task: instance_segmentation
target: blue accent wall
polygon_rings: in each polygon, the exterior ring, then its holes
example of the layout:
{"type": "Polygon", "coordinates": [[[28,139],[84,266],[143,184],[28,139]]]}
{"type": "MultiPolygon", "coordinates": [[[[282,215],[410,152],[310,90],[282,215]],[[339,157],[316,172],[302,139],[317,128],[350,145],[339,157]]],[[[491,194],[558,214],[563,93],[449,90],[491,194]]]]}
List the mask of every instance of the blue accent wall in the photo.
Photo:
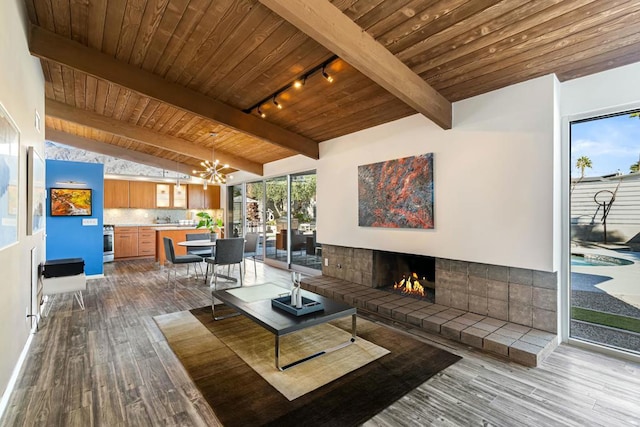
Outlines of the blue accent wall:
{"type": "Polygon", "coordinates": [[[66,258],[83,258],[85,263],[85,272],[88,276],[103,274],[103,218],[104,168],[102,164],[73,162],[56,160],[46,160],[47,213],[46,220],[46,260],[66,258]],[[51,216],[50,193],[50,188],[79,188],[92,190],[92,216],[51,216]],[[83,225],[83,219],[97,219],[97,225],[83,225]],[[83,185],[71,185],[63,183],[72,181],[83,185]]]}

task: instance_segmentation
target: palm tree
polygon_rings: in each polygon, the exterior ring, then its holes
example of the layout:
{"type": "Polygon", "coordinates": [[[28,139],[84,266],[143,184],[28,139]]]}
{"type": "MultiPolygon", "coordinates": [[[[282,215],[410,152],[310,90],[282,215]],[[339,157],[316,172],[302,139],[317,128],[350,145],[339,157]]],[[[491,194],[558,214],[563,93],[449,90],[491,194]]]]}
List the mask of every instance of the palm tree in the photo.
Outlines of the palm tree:
{"type": "Polygon", "coordinates": [[[640,159],[639,161],[635,163],[630,166],[630,171],[631,173],[635,173],[639,172],[640,168],[640,159]]]}
{"type": "Polygon", "coordinates": [[[584,178],[584,172],[585,168],[592,168],[592,163],[589,157],[585,156],[581,156],[581,157],[577,159],[576,167],[580,169],[581,171],[581,178],[584,178]]]}

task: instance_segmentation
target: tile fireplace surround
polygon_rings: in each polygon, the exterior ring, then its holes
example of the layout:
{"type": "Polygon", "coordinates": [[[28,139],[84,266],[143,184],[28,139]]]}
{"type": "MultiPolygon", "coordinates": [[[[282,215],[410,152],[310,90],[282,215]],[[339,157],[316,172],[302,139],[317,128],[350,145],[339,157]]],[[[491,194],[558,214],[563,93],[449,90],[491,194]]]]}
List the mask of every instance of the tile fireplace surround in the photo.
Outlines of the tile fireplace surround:
{"type": "MultiPolygon", "coordinates": [[[[534,366],[557,345],[557,273],[552,273],[518,268],[436,258],[435,267],[435,307],[444,311],[433,316],[450,317],[451,312],[457,314],[460,318],[448,319],[448,324],[437,325],[436,331],[423,318],[422,323],[423,328],[511,358],[510,351],[515,355],[522,356],[520,347],[527,349],[542,345],[542,350],[531,356],[513,357],[518,362],[534,366]],[[501,325],[500,330],[473,335],[487,322],[501,325]],[[520,338],[509,337],[513,331],[520,331],[520,338]],[[479,322],[474,328],[468,321],[472,318],[479,322]],[[499,339],[495,346],[492,340],[494,336],[499,339]],[[505,337],[498,335],[503,329],[505,337]],[[539,342],[543,336],[545,346],[539,342]]],[[[374,250],[336,246],[324,244],[323,257],[329,259],[329,264],[322,269],[325,284],[336,292],[337,284],[325,279],[334,278],[372,290],[374,250]]],[[[369,309],[376,308],[375,304],[362,303],[362,308],[369,309]]],[[[314,281],[310,281],[315,290],[321,294],[320,289],[315,289],[314,281]]],[[[389,313],[391,318],[397,320],[395,314],[389,313]]],[[[378,312],[382,313],[387,310],[381,308],[378,312]]],[[[417,307],[415,302],[408,305],[417,307]]],[[[376,289],[377,296],[382,291],[376,289]]],[[[410,297],[401,297],[415,301],[410,297]]],[[[406,319],[412,318],[407,314],[406,319]]]]}

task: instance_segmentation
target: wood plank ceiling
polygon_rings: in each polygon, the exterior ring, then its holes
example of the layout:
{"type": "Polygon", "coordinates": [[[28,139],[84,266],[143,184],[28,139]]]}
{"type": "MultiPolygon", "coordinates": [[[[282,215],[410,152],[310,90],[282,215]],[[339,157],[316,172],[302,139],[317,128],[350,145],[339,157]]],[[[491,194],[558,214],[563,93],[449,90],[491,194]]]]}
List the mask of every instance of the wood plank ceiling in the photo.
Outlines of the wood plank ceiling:
{"type": "MultiPolygon", "coordinates": [[[[309,36],[297,29],[314,22],[288,22],[257,0],[24,0],[33,29],[29,49],[42,60],[47,101],[46,128],[61,143],[79,138],[90,144],[92,140],[182,164],[195,167],[215,145],[216,156],[228,156],[233,167],[260,174],[263,164],[300,153],[317,158],[317,143],[417,113],[393,88],[388,91],[377,84],[371,60],[362,67],[354,50],[328,63],[325,71],[334,78],[333,84],[323,79],[321,69],[308,76],[303,88],[278,91],[333,57],[316,26],[309,36]],[[85,112],[111,119],[103,126],[81,119],[85,112]],[[133,135],[148,135],[174,142],[163,147],[133,135]],[[253,106],[264,100],[259,109],[267,116],[262,120],[253,106]],[[271,98],[275,93],[283,109],[277,109],[271,98]]],[[[368,34],[431,87],[450,103],[553,72],[562,81],[640,61],[640,1],[586,0],[332,0],[333,5],[368,34]]],[[[347,26],[333,25],[326,30],[347,33],[347,26]]],[[[299,0],[300,6],[325,0],[299,0]]],[[[263,0],[268,5],[287,2],[263,0]]]]}

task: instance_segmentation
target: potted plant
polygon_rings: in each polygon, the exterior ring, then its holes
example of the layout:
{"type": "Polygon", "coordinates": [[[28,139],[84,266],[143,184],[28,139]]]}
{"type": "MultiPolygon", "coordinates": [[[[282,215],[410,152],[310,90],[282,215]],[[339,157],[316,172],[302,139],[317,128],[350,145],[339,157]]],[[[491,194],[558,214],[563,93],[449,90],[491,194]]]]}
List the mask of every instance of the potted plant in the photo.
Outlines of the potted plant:
{"type": "Polygon", "coordinates": [[[199,212],[195,215],[200,218],[199,222],[196,226],[197,229],[202,228],[206,228],[210,231],[212,240],[216,238],[220,230],[223,225],[222,219],[218,218],[214,218],[207,212],[199,212]]]}

